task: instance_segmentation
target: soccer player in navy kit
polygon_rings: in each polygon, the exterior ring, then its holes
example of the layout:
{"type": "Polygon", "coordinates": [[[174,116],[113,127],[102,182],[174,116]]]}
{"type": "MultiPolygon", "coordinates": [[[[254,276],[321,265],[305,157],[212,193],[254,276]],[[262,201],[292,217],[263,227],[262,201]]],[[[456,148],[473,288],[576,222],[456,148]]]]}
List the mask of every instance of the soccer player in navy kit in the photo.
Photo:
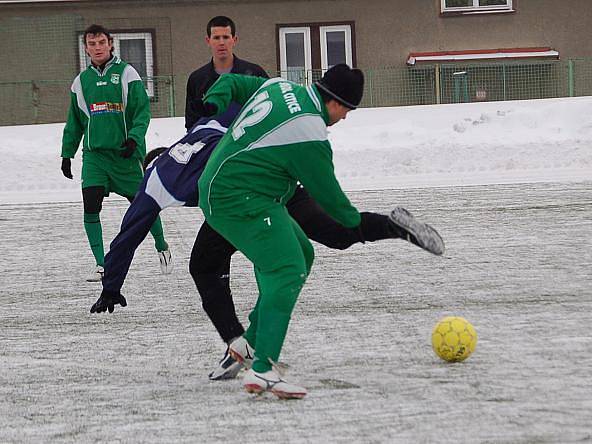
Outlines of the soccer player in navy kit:
{"type": "MultiPolygon", "coordinates": [[[[168,149],[156,149],[161,152],[166,151],[166,155],[161,155],[154,159],[154,151],[147,155],[148,167],[138,192],[124,216],[120,231],[110,245],[110,249],[105,258],[105,270],[102,282],[103,288],[101,298],[113,301],[105,306],[112,313],[114,304],[126,305],[125,298],[121,295],[120,291],[132,261],[136,249],[147,235],[149,227],[163,209],[173,206],[181,206],[196,207],[198,202],[197,181],[211,153],[240,109],[237,105],[215,119],[201,118],[187,134],[168,149]]],[[[90,312],[101,312],[101,305],[97,302],[90,312]]]]}
{"type": "MultiPolygon", "coordinates": [[[[239,105],[231,105],[227,111],[217,116],[200,118],[185,136],[168,148],[159,148],[149,153],[146,158],[147,167],[145,176],[138,192],[123,218],[121,230],[112,242],[105,258],[105,273],[102,281],[103,289],[101,295],[91,308],[91,313],[113,312],[116,304],[126,307],[127,303],[121,291],[136,249],[148,234],[151,225],[163,209],[173,206],[195,207],[198,203],[198,193],[197,182],[212,152],[240,110],[239,105]]],[[[236,340],[240,341],[245,330],[236,315],[229,282],[231,256],[236,252],[236,248],[204,222],[200,229],[191,253],[190,272],[202,299],[202,306],[224,342],[228,344],[236,340]]],[[[299,187],[287,204],[287,209],[309,238],[333,249],[345,249],[356,243],[391,238],[403,238],[417,245],[416,240],[391,222],[389,216],[370,212],[361,213],[361,225],[355,228],[346,228],[330,218],[308,194],[304,188],[299,187]]],[[[227,350],[219,365],[209,376],[213,380],[234,378],[243,366],[231,357],[227,350]]],[[[244,356],[252,352],[244,341],[244,356]]]]}

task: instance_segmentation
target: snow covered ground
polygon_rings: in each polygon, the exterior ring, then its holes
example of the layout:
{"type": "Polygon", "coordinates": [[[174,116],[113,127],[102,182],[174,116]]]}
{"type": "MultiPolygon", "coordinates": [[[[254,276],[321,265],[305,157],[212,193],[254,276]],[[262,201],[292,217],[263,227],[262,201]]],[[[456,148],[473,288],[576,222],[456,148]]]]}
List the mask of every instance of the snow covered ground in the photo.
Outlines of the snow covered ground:
{"type": "MultiPolygon", "coordinates": [[[[100,285],[83,282],[92,262],[84,234],[79,186],[63,178],[59,169],[60,125],[0,128],[0,234],[3,250],[0,262],[0,442],[308,442],[442,442],[446,443],[539,442],[587,442],[592,440],[592,141],[592,98],[359,110],[331,130],[336,169],[353,202],[362,210],[385,212],[399,203],[440,229],[448,247],[444,257],[434,257],[402,241],[383,241],[336,252],[317,245],[313,271],[297,304],[281,358],[288,366],[288,377],[311,391],[303,401],[280,402],[271,397],[255,398],[242,391],[239,381],[209,382],[207,374],[223,353],[223,345],[201,309],[196,289],[186,270],[194,236],[202,218],[199,210],[177,208],[165,211],[163,221],[178,269],[170,276],[161,276],[151,241],[140,246],[123,290],[129,305],[110,315],[91,315],[87,312],[100,293],[100,285]],[[439,318],[451,314],[464,316],[474,324],[480,337],[476,352],[462,364],[446,364],[434,355],[429,342],[432,327],[439,318]]],[[[239,318],[244,321],[255,300],[256,287],[249,264],[240,254],[233,258],[232,285],[239,318]]],[[[149,147],[169,144],[182,134],[182,119],[160,119],[150,125],[149,147]]],[[[105,242],[115,235],[127,203],[107,198],[102,215],[105,242]]]]}

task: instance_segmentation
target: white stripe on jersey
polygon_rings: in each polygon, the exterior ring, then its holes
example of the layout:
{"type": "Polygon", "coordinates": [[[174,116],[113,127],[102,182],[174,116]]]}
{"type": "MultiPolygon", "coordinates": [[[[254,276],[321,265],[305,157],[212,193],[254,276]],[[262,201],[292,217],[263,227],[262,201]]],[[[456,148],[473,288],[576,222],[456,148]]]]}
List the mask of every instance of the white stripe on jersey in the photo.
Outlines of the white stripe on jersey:
{"type": "Polygon", "coordinates": [[[224,134],[227,132],[227,128],[223,126],[216,120],[211,120],[206,123],[207,124],[199,125],[195,126],[191,131],[191,133],[194,133],[200,130],[205,129],[209,129],[216,130],[224,134]]]}
{"type": "Polygon", "coordinates": [[[183,206],[185,203],[174,198],[164,186],[158,174],[157,167],[150,171],[151,172],[146,184],[146,194],[153,198],[162,210],[168,207],[175,206],[183,206]]]}
{"type": "Polygon", "coordinates": [[[72,85],[71,90],[76,96],[77,100],[77,104],[80,110],[90,119],[90,116],[87,104],[86,103],[82,89],[80,74],[75,79],[72,85]]]}
{"type": "Polygon", "coordinates": [[[319,112],[321,112],[322,111],[321,106],[321,104],[318,98],[313,90],[312,86],[308,86],[306,89],[307,92],[312,101],[319,112]]]}
{"type": "Polygon", "coordinates": [[[258,140],[249,145],[248,150],[299,143],[314,141],[326,141],[328,138],[328,132],[326,124],[320,115],[314,114],[300,114],[281,124],[273,129],[258,140]]]}

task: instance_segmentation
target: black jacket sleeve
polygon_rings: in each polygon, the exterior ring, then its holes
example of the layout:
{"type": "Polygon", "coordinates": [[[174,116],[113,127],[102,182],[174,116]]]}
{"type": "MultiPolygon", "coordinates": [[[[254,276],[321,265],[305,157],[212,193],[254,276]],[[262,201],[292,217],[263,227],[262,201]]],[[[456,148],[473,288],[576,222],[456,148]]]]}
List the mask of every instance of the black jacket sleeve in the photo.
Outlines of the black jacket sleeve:
{"type": "MultiPolygon", "coordinates": [[[[188,131],[196,123],[198,119],[207,115],[203,106],[203,98],[208,90],[216,81],[219,77],[214,68],[212,60],[210,62],[192,73],[189,78],[187,83],[185,116],[185,126],[188,131]]],[[[234,55],[233,67],[231,73],[236,74],[242,74],[266,78],[270,78],[265,70],[258,65],[241,59],[234,55]]]]}
{"type": "Polygon", "coordinates": [[[207,65],[193,72],[188,79],[186,95],[185,120],[185,126],[187,130],[191,128],[199,118],[203,116],[203,105],[202,98],[209,87],[216,80],[212,80],[209,72],[208,65],[207,65]]]}

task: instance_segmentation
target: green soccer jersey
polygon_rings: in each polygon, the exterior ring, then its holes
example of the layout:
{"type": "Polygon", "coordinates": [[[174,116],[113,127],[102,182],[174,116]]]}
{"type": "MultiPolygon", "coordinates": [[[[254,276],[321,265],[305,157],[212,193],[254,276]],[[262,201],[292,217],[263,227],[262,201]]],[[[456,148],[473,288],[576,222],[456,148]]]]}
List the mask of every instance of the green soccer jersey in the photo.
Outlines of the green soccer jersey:
{"type": "Polygon", "coordinates": [[[151,116],[149,100],[140,76],[132,66],[114,56],[106,65],[102,71],[91,65],[76,77],[71,87],[69,112],[63,135],[61,156],[65,158],[73,158],[83,137],[83,150],[121,150],[121,144],[130,137],[137,142],[137,148],[133,155],[143,158],[146,152],[145,137],[151,116]]]}
{"type": "Polygon", "coordinates": [[[354,227],[360,224],[360,214],[344,194],[335,176],[331,148],[328,138],[327,125],[329,119],[326,108],[315,86],[304,87],[281,78],[267,79],[226,73],[212,86],[203,101],[215,104],[220,112],[224,111],[232,101],[244,105],[240,114],[221,140],[209,161],[199,181],[200,206],[206,216],[220,214],[231,217],[253,216],[272,205],[285,204],[293,194],[298,180],[330,216],[346,227],[354,227]]]}

